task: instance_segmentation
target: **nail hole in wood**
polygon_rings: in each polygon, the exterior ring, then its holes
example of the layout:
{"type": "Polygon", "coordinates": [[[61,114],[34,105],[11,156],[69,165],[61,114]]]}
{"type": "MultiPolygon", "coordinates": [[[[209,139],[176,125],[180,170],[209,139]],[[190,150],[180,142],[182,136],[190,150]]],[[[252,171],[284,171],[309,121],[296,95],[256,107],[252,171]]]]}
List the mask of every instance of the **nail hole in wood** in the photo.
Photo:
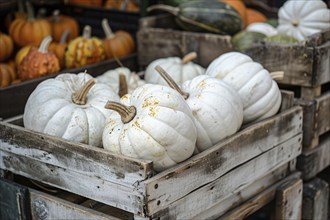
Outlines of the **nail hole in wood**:
{"type": "Polygon", "coordinates": [[[161,205],[159,204],[161,203],[159,199],[157,202],[157,205],[161,205]]]}
{"type": "Polygon", "coordinates": [[[158,184],[155,184],[154,187],[156,190],[158,188],[158,184]]]}

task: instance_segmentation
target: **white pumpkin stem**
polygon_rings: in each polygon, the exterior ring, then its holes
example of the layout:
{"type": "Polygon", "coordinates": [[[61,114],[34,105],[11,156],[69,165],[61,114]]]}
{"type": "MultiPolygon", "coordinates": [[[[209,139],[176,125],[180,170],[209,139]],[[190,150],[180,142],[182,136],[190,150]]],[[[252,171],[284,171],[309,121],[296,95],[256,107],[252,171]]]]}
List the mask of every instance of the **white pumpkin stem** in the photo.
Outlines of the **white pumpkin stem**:
{"type": "Polygon", "coordinates": [[[119,76],[119,89],[118,93],[119,97],[121,97],[127,94],[128,92],[128,87],[126,77],[124,74],[120,73],[119,76]]]}
{"type": "Polygon", "coordinates": [[[87,102],[87,95],[91,88],[95,85],[96,81],[95,79],[90,79],[80,90],[75,93],[72,94],[72,100],[75,104],[80,105],[85,105],[87,102]]]}
{"type": "Polygon", "coordinates": [[[91,38],[91,33],[92,31],[91,26],[87,25],[86,25],[83,30],[83,35],[81,36],[85,39],[87,39],[91,38]]]}
{"type": "Polygon", "coordinates": [[[271,76],[273,80],[278,81],[283,80],[284,76],[284,72],[282,71],[274,71],[276,72],[271,72],[270,75],[271,76]]]}
{"type": "Polygon", "coordinates": [[[197,53],[195,52],[191,52],[189,53],[183,57],[181,62],[182,64],[186,64],[188,63],[197,57],[197,53]]]}
{"type": "Polygon", "coordinates": [[[187,99],[189,97],[189,93],[183,91],[173,79],[161,66],[157,65],[155,68],[157,71],[168,84],[169,86],[177,91],[182,95],[184,99],[187,99]]]}
{"type": "Polygon", "coordinates": [[[27,0],[26,5],[27,13],[28,21],[31,21],[35,19],[34,12],[34,10],[30,2],[28,1],[27,0]]]}
{"type": "Polygon", "coordinates": [[[108,101],[105,106],[106,109],[110,109],[117,112],[121,117],[121,119],[123,123],[127,123],[131,121],[136,115],[136,108],[133,106],[126,106],[120,103],[111,101],[108,101]]]}
{"type": "Polygon", "coordinates": [[[110,26],[109,25],[108,20],[104,18],[102,21],[102,24],[101,22],[103,30],[107,39],[111,39],[114,38],[115,35],[114,34],[110,26]]]}
{"type": "Polygon", "coordinates": [[[52,37],[50,36],[48,36],[44,38],[41,43],[38,50],[40,53],[47,53],[48,51],[49,44],[51,43],[52,39],[52,37]]]}

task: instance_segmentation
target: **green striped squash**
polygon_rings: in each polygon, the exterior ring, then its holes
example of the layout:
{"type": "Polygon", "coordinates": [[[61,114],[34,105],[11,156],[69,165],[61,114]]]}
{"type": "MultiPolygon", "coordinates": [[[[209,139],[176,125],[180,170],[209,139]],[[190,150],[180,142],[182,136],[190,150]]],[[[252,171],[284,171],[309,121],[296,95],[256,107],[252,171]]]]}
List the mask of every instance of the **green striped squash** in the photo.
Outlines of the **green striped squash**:
{"type": "Polygon", "coordinates": [[[176,16],[176,22],[183,30],[199,32],[208,32],[220,34],[225,35],[233,35],[243,29],[243,23],[239,13],[231,6],[229,4],[215,0],[195,0],[197,1],[182,2],[178,7],[174,7],[167,5],[154,5],[148,8],[148,11],[157,10],[163,10],[172,14],[176,16]]]}

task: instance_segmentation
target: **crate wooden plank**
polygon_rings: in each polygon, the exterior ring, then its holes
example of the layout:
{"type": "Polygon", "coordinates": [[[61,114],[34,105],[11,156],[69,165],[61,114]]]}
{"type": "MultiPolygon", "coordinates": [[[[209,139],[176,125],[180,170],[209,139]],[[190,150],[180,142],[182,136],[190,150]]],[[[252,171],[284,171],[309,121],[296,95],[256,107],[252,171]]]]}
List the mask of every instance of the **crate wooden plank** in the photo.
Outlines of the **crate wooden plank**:
{"type": "MultiPolygon", "coordinates": [[[[202,219],[207,220],[216,219],[222,216],[226,213],[228,213],[246,202],[254,197],[258,194],[263,192],[266,189],[274,186],[273,191],[278,186],[276,185],[282,184],[285,178],[285,181],[289,180],[293,178],[300,178],[300,173],[295,171],[292,175],[289,167],[291,166],[291,162],[282,166],[274,171],[244,187],[240,191],[236,192],[231,192],[217,201],[210,209],[205,210],[193,218],[198,219],[202,219]]],[[[272,194],[275,196],[275,193],[272,194]]]]}
{"type": "Polygon", "coordinates": [[[147,192],[149,199],[148,207],[149,213],[155,213],[162,207],[164,207],[185,196],[201,186],[211,182],[223,175],[235,167],[240,165],[262,153],[267,151],[290,138],[302,132],[302,110],[300,106],[296,106],[276,116],[246,128],[239,132],[235,135],[221,142],[212,148],[197,155],[186,162],[184,162],[174,169],[170,169],[157,175],[150,179],[145,181],[147,192]],[[158,201],[163,205],[157,205],[158,201]],[[201,176],[204,178],[195,178],[201,176]]]}
{"type": "Polygon", "coordinates": [[[304,131],[303,142],[303,148],[309,149],[317,147],[319,143],[319,136],[329,131],[330,131],[330,90],[317,98],[310,100],[300,99],[296,100],[296,104],[297,104],[303,107],[304,114],[303,133],[304,131]]]}
{"type": "Polygon", "coordinates": [[[184,31],[176,29],[174,24],[173,26],[173,16],[167,15],[159,18],[151,16],[140,19],[140,28],[137,33],[138,55],[138,62],[141,67],[145,67],[152,61],[159,58],[170,57],[175,56],[182,57],[188,53],[193,51],[197,52],[198,56],[194,61],[205,67],[207,67],[211,61],[220,55],[226,52],[232,51],[233,49],[230,36],[224,36],[215,34],[184,31]]]}
{"type": "MultiPolygon", "coordinates": [[[[294,137],[257,157],[234,169],[215,180],[210,183],[204,182],[206,183],[182,198],[176,200],[169,204],[164,200],[155,200],[156,205],[155,210],[148,209],[149,213],[153,212],[152,218],[160,217],[184,219],[190,219],[202,212],[212,207],[217,201],[231,192],[237,192],[248,185],[277,169],[299,155],[301,152],[301,142],[298,140],[302,138],[300,133],[294,137]],[[164,201],[165,205],[161,204],[164,201]]],[[[194,179],[204,179],[205,174],[200,176],[195,176],[194,179]]],[[[166,194],[165,196],[170,199],[171,194],[166,194]]],[[[150,207],[149,203],[147,208],[153,208],[154,206],[150,207]]],[[[179,183],[176,188],[179,188],[179,183]]],[[[152,199],[151,204],[154,202],[152,199]]]]}
{"type": "Polygon", "coordinates": [[[40,192],[32,189],[30,189],[30,195],[31,201],[30,199],[31,212],[32,220],[49,219],[63,219],[72,220],[76,219],[83,220],[91,220],[89,219],[98,220],[120,220],[118,218],[98,212],[92,209],[87,208],[50,195],[45,193],[40,192]]]}
{"type": "MultiPolygon", "coordinates": [[[[257,195],[223,215],[217,220],[244,219],[266,205],[277,197],[278,193],[278,189],[283,187],[286,186],[286,188],[284,189],[290,190],[290,188],[286,185],[293,182],[294,183],[299,182],[301,187],[300,186],[300,190],[302,187],[302,183],[300,179],[299,178],[299,173],[296,172],[270,186],[257,195]]],[[[293,200],[291,200],[287,202],[292,202],[296,201],[295,198],[289,198],[293,200]]],[[[279,209],[283,208],[285,206],[283,203],[283,205],[279,207],[279,209]]],[[[300,192],[300,199],[301,200],[302,196],[302,192],[300,192]]],[[[295,218],[287,218],[290,219],[297,219],[295,218]]],[[[301,205],[301,201],[300,201],[300,205],[301,205]]],[[[301,211],[301,206],[300,208],[301,211]]]]}
{"type": "Polygon", "coordinates": [[[285,184],[280,186],[277,190],[276,195],[275,219],[281,220],[292,219],[300,220],[302,215],[301,208],[302,210],[302,193],[303,183],[302,179],[298,179],[298,180],[291,181],[285,184]]]}
{"type": "MultiPolygon", "coordinates": [[[[58,74],[65,73],[77,73],[86,71],[93,76],[99,75],[103,73],[107,70],[116,68],[120,66],[115,60],[108,60],[97,64],[87,65],[81,68],[63,70],[58,73],[43,77],[27,81],[21,83],[8,86],[4,88],[0,88],[0,119],[2,118],[4,119],[12,117],[23,114],[25,105],[27,100],[31,93],[32,93],[39,83],[47,79],[56,77],[58,74]]],[[[133,54],[126,57],[120,59],[123,65],[132,70],[136,70],[137,64],[136,54],[133,54]]]]}
{"type": "Polygon", "coordinates": [[[312,36],[303,44],[283,44],[267,42],[260,42],[255,44],[244,52],[251,57],[257,62],[261,63],[264,67],[270,71],[284,71],[284,79],[279,81],[279,83],[289,85],[296,85],[310,87],[316,87],[330,81],[330,75],[329,77],[330,67],[329,61],[330,55],[330,30],[327,30],[312,36]]]}
{"type": "Polygon", "coordinates": [[[330,131],[326,136],[321,139],[320,145],[316,148],[312,149],[313,150],[303,151],[302,153],[298,158],[297,164],[297,168],[302,171],[302,178],[305,180],[310,180],[323,170],[330,166],[330,131]]]}
{"type": "Polygon", "coordinates": [[[317,178],[314,179],[304,184],[303,189],[303,199],[302,218],[307,220],[313,220],[328,219],[328,213],[329,191],[329,186],[326,182],[321,179],[317,178]]]}

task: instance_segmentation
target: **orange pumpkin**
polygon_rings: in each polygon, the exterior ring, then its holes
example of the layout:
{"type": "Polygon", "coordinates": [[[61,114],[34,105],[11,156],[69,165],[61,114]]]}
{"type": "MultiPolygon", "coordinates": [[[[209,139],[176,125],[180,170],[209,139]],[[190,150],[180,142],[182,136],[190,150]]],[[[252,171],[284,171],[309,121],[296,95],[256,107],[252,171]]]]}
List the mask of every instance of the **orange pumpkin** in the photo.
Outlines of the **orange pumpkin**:
{"type": "Polygon", "coordinates": [[[13,42],[11,38],[6,34],[0,32],[0,62],[3,61],[4,61],[12,55],[13,49],[13,42]]]}
{"type": "Polygon", "coordinates": [[[37,19],[34,17],[34,13],[31,5],[27,2],[28,19],[16,18],[10,25],[9,30],[9,34],[12,38],[15,43],[20,46],[24,46],[28,45],[39,46],[41,42],[46,36],[51,35],[51,26],[47,19],[37,19]]]}
{"type": "Polygon", "coordinates": [[[130,12],[138,12],[140,10],[139,6],[136,2],[132,1],[118,0],[107,0],[104,5],[107,9],[108,8],[119,10],[130,12]]]}
{"type": "Polygon", "coordinates": [[[68,0],[68,3],[71,4],[77,5],[90,6],[94,6],[101,7],[103,2],[102,0],[68,0]]]}
{"type": "Polygon", "coordinates": [[[59,10],[55,10],[52,16],[48,19],[51,25],[52,29],[52,35],[55,42],[59,42],[61,39],[62,34],[66,31],[70,32],[69,33],[66,39],[66,43],[73,39],[77,37],[79,34],[79,27],[78,23],[73,17],[64,15],[60,15],[60,11],[59,10]]]}
{"type": "Polygon", "coordinates": [[[9,65],[8,64],[0,63],[0,87],[2,88],[8,86],[14,82],[12,81],[15,81],[17,77],[15,70],[9,65]]]}
{"type": "Polygon", "coordinates": [[[82,36],[76,38],[68,43],[67,48],[65,52],[64,59],[66,69],[67,68],[78,68],[89,64],[93,64],[101,62],[105,59],[105,54],[104,45],[101,39],[91,36],[91,28],[88,24],[84,28],[82,36]]]}
{"type": "Polygon", "coordinates": [[[60,67],[58,59],[54,53],[48,51],[48,47],[52,39],[49,35],[42,42],[39,48],[31,47],[31,48],[18,67],[18,72],[19,78],[23,81],[48,75],[58,72],[60,69],[60,67]]]}
{"type": "Polygon", "coordinates": [[[103,40],[107,59],[110,59],[116,57],[122,57],[131,54],[135,49],[135,44],[134,40],[130,34],[128,32],[120,30],[113,33],[108,23],[107,19],[103,19],[102,22],[102,26],[106,36],[107,37],[103,40]]]}
{"type": "Polygon", "coordinates": [[[18,10],[13,12],[8,13],[6,17],[5,18],[5,23],[7,28],[9,28],[10,24],[17,18],[27,19],[25,18],[27,18],[27,14],[25,10],[24,3],[23,5],[23,0],[17,0],[17,2],[18,10]]]}
{"type": "Polygon", "coordinates": [[[246,11],[247,9],[243,1],[241,0],[222,0],[225,2],[230,5],[235,9],[237,10],[237,11],[240,15],[242,19],[243,23],[243,27],[246,27],[247,20],[247,16],[246,11]]]}
{"type": "Polygon", "coordinates": [[[247,16],[247,23],[246,27],[247,26],[252,23],[259,22],[263,22],[267,21],[267,17],[263,14],[260,12],[256,10],[251,8],[247,8],[246,12],[247,16]]]}
{"type": "Polygon", "coordinates": [[[48,50],[54,53],[58,59],[60,64],[61,69],[64,68],[64,57],[65,51],[67,47],[67,45],[66,40],[69,34],[68,30],[67,32],[66,30],[62,35],[59,43],[55,42],[50,43],[48,50]]]}

